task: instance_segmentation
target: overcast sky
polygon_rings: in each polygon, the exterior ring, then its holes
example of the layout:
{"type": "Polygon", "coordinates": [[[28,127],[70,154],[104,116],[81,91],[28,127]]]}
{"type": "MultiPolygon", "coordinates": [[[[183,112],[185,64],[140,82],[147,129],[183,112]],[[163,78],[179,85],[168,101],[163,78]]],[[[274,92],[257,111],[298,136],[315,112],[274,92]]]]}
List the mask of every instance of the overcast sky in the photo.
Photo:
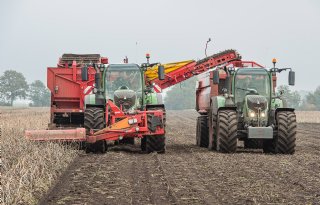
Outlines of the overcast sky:
{"type": "MultiPolygon", "coordinates": [[[[272,66],[271,61],[275,56],[278,60],[278,67],[292,67],[296,72],[296,90],[313,90],[320,85],[320,68],[318,60],[320,59],[320,1],[314,0],[264,0],[219,0],[163,0],[159,1],[145,0],[119,0],[115,1],[101,0],[82,1],[78,0],[57,0],[53,1],[37,0],[0,0],[0,75],[6,69],[13,69],[23,73],[29,82],[39,79],[46,82],[46,66],[55,66],[59,57],[64,53],[98,53],[109,58],[110,63],[120,63],[124,57],[128,56],[130,62],[141,63],[144,59],[145,53],[150,52],[152,61],[164,63],[189,59],[199,59],[204,57],[204,49],[206,40],[210,37],[214,40],[209,44],[208,53],[212,54],[230,48],[236,49],[242,55],[244,60],[253,60],[266,66],[272,66]]],[[[287,84],[288,73],[280,73],[280,84],[287,84]]]]}

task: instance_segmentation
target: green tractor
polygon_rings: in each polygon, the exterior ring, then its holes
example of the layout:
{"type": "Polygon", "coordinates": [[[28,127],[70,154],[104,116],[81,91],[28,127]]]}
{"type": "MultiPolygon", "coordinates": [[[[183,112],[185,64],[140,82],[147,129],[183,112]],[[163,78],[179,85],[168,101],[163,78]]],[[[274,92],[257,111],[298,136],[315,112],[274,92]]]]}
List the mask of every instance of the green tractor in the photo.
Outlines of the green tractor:
{"type": "MultiPolygon", "coordinates": [[[[92,142],[87,139],[86,148],[87,152],[105,152],[107,147],[107,141],[113,141],[117,144],[134,144],[134,138],[141,138],[141,147],[142,151],[151,152],[157,152],[161,153],[165,152],[165,110],[161,93],[156,93],[151,84],[145,79],[145,72],[150,65],[148,63],[141,66],[134,64],[122,64],[94,65],[95,69],[95,87],[92,94],[85,95],[84,126],[89,137],[101,136],[92,142]]],[[[164,78],[164,70],[163,66],[159,66],[159,70],[158,75],[160,80],[164,78]]],[[[86,81],[88,71],[86,68],[82,70],[83,81],[86,81]]]]}
{"type": "Polygon", "coordinates": [[[197,91],[197,104],[198,112],[202,115],[198,118],[197,125],[197,144],[203,147],[207,147],[211,150],[216,150],[221,152],[232,153],[237,151],[238,140],[244,141],[244,148],[261,149],[266,153],[294,154],[295,150],[296,130],[297,123],[294,108],[287,107],[282,95],[276,95],[275,91],[276,83],[276,73],[289,69],[289,85],[294,85],[295,77],[295,73],[289,68],[280,69],[274,67],[268,70],[254,62],[250,62],[252,66],[248,67],[244,61],[234,61],[221,68],[211,71],[210,75],[205,75],[200,76],[197,91]],[[211,86],[206,86],[206,82],[210,82],[211,86]],[[206,106],[209,102],[210,98],[210,106],[206,106]],[[210,81],[208,80],[208,76],[210,76],[210,81]],[[210,92],[210,97],[207,96],[210,92]]]}
{"type": "Polygon", "coordinates": [[[140,66],[136,64],[128,64],[127,58],[123,64],[109,64],[108,59],[97,54],[64,54],[59,60],[57,67],[48,67],[48,86],[51,92],[51,116],[48,130],[26,130],[25,135],[27,139],[35,141],[52,141],[79,142],[87,152],[99,152],[103,153],[107,151],[108,145],[114,144],[134,144],[136,138],[141,139],[141,149],[148,153],[152,152],[165,153],[165,109],[162,99],[161,93],[156,93],[153,85],[146,77],[146,73],[151,66],[156,65],[158,66],[157,72],[152,73],[160,81],[164,80],[165,76],[164,66],[158,63],[152,64],[149,63],[149,54],[147,57],[147,62],[140,66]]]}

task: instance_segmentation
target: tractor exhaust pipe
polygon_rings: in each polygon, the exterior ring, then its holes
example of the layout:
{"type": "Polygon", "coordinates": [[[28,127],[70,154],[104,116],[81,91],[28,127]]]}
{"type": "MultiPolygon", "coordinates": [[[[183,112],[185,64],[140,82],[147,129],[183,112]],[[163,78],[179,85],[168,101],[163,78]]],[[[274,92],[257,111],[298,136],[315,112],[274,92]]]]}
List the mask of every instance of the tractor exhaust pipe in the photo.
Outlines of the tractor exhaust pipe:
{"type": "Polygon", "coordinates": [[[101,75],[100,70],[96,64],[94,64],[94,67],[96,71],[95,78],[95,85],[97,89],[97,93],[96,91],[95,96],[96,105],[103,105],[105,104],[105,100],[103,95],[103,91],[101,85],[101,75]]]}

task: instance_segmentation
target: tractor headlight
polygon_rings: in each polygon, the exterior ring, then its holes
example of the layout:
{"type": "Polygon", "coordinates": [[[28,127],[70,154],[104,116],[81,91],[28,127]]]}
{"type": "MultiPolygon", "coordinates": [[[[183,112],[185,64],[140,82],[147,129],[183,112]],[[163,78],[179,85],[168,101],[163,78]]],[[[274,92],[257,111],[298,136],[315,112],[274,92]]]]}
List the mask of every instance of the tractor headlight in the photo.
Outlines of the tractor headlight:
{"type": "Polygon", "coordinates": [[[263,117],[267,116],[266,115],[265,112],[261,112],[260,116],[263,117]]]}
{"type": "Polygon", "coordinates": [[[254,118],[256,116],[255,112],[251,111],[249,111],[249,117],[254,118]]]}

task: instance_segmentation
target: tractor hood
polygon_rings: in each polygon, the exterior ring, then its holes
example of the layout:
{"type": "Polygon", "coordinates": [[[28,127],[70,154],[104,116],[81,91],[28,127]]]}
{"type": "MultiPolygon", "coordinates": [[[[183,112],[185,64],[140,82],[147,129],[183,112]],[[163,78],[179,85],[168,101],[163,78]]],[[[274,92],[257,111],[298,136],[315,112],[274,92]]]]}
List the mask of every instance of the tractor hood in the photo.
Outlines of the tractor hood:
{"type": "Polygon", "coordinates": [[[268,105],[268,101],[266,97],[265,96],[257,95],[247,95],[246,98],[247,105],[249,109],[253,111],[258,112],[259,108],[262,111],[266,109],[267,109],[268,105]]]}
{"type": "Polygon", "coordinates": [[[122,106],[124,110],[127,110],[134,106],[136,102],[136,95],[135,91],[129,89],[125,86],[119,89],[114,92],[114,99],[115,103],[118,107],[122,106]]]}
{"type": "Polygon", "coordinates": [[[245,118],[245,122],[250,126],[258,127],[267,125],[268,117],[268,101],[266,97],[261,95],[247,95],[245,98],[245,104],[244,108],[245,118]]]}

